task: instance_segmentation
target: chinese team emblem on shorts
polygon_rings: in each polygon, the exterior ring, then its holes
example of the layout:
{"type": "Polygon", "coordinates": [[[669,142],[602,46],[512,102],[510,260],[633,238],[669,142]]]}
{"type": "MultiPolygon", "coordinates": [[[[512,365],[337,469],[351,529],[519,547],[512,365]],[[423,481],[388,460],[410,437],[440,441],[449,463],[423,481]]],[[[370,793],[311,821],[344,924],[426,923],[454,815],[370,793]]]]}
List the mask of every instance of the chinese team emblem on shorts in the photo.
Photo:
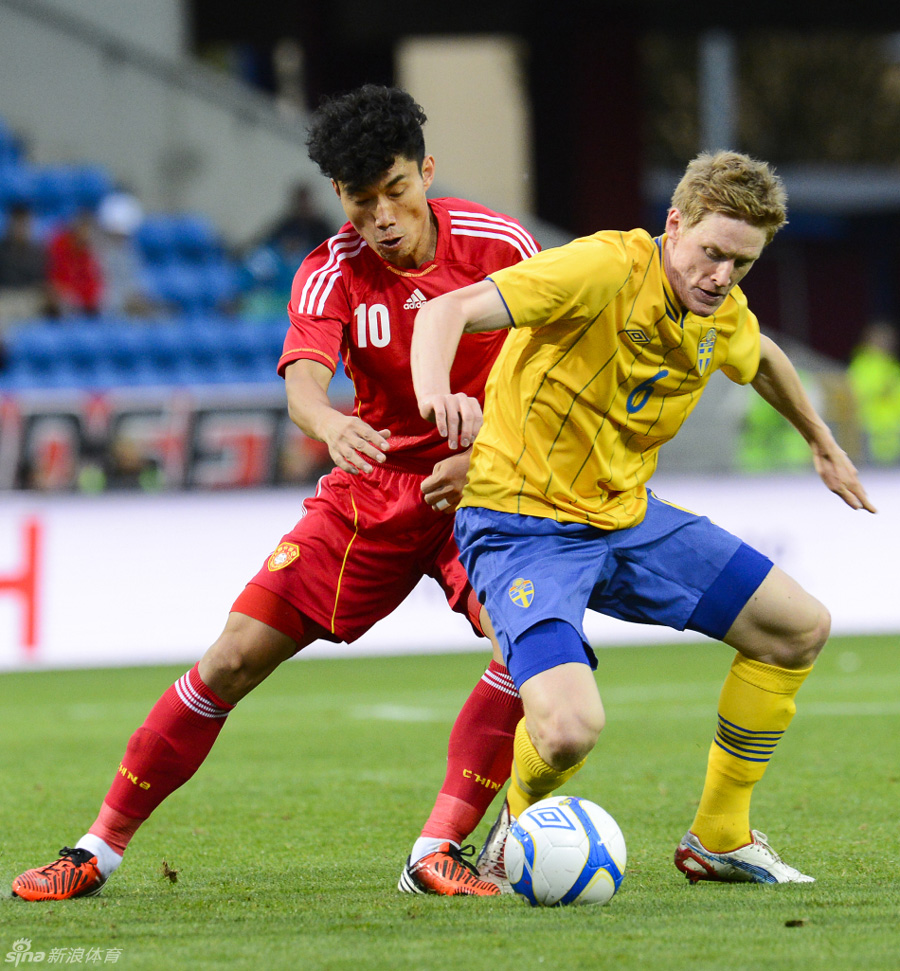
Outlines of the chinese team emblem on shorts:
{"type": "Polygon", "coordinates": [[[515,605],[525,608],[530,606],[534,596],[534,586],[532,581],[521,578],[517,578],[513,583],[508,592],[510,598],[515,605]]]}
{"type": "Polygon", "coordinates": [[[717,335],[715,328],[710,328],[703,339],[699,342],[698,351],[697,367],[700,375],[704,374],[712,360],[717,335]]]}
{"type": "Polygon", "coordinates": [[[282,542],[271,555],[267,562],[268,571],[276,571],[286,567],[292,563],[299,555],[299,547],[295,544],[288,542],[282,542]]]}

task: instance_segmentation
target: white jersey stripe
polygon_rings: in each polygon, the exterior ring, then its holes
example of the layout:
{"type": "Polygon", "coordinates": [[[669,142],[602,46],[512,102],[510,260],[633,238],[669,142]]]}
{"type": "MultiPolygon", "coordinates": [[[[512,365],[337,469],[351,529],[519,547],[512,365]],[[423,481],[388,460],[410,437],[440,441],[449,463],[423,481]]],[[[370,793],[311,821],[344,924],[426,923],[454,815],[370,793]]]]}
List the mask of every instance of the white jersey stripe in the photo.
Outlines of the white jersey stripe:
{"type": "MultiPolygon", "coordinates": [[[[340,266],[338,266],[335,271],[331,273],[327,279],[327,283],[319,296],[314,309],[311,312],[316,315],[320,315],[324,313],[326,303],[329,295],[336,282],[341,278],[340,266]]],[[[341,255],[340,260],[357,255],[367,244],[362,242],[354,251],[341,255]]]]}
{"type": "Polygon", "coordinates": [[[304,302],[301,312],[314,313],[321,313],[324,308],[324,302],[341,273],[340,264],[348,257],[357,255],[366,244],[363,240],[358,239],[355,246],[349,242],[333,255],[334,264],[313,274],[309,282],[314,284],[311,291],[304,302]]]}
{"type": "Polygon", "coordinates": [[[535,255],[539,249],[532,239],[526,235],[508,232],[505,227],[485,222],[471,221],[454,221],[451,231],[455,234],[465,234],[468,229],[471,235],[475,235],[477,231],[482,230],[500,234],[495,238],[508,238],[510,243],[524,253],[526,257],[535,255]]]}
{"type": "Polygon", "coordinates": [[[356,233],[335,236],[329,242],[330,256],[325,265],[312,273],[305,284],[296,309],[296,313],[321,313],[326,298],[340,273],[340,264],[344,259],[357,255],[366,244],[356,233]]]}
{"type": "Polygon", "coordinates": [[[527,259],[538,251],[529,251],[520,243],[508,234],[503,234],[495,232],[479,231],[472,229],[453,228],[451,231],[453,235],[462,235],[476,237],[496,239],[508,242],[519,252],[523,259],[527,259]]]}
{"type": "Polygon", "coordinates": [[[502,217],[462,211],[451,211],[451,226],[470,226],[474,228],[493,228],[505,230],[522,242],[526,249],[530,251],[530,255],[535,255],[539,249],[531,235],[520,226],[502,217]]]}
{"type": "Polygon", "coordinates": [[[319,274],[329,271],[335,263],[335,251],[350,245],[352,240],[357,234],[345,233],[334,236],[328,241],[329,257],[328,261],[316,271],[310,275],[303,289],[298,306],[304,306],[307,300],[310,287],[314,286],[316,278],[319,274]]]}
{"type": "Polygon", "coordinates": [[[508,233],[510,237],[518,240],[531,255],[535,255],[539,249],[532,236],[521,228],[501,219],[486,217],[471,216],[467,218],[457,218],[451,220],[451,226],[453,230],[466,227],[474,229],[491,229],[495,231],[508,233]]]}

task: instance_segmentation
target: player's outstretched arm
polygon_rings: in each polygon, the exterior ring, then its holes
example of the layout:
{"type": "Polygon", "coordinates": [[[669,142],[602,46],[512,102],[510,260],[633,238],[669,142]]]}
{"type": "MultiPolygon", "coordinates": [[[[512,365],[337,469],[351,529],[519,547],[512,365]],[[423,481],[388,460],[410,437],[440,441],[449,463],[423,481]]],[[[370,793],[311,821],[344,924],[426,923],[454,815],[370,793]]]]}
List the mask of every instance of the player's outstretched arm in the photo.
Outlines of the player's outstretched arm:
{"type": "Polygon", "coordinates": [[[290,363],[284,371],[289,413],[292,420],[306,435],[327,445],[332,459],[337,466],[353,474],[372,471],[370,460],[380,464],[385,460],[390,430],[377,431],[357,417],[346,415],[333,407],[328,399],[327,390],[333,375],[327,367],[316,361],[302,359],[290,363]]]}
{"type": "Polygon", "coordinates": [[[856,468],[835,440],[829,428],[815,410],[792,364],[782,350],[770,339],[765,336],[761,338],[761,353],[759,369],[752,383],[753,388],[771,405],[794,425],[810,446],[816,470],[827,487],[852,508],[876,512],[860,482],[856,468]]]}
{"type": "Polygon", "coordinates": [[[421,416],[435,423],[441,435],[446,436],[450,447],[468,447],[474,440],[482,421],[481,409],[476,399],[463,394],[452,394],[449,377],[461,336],[465,332],[476,332],[508,328],[511,323],[508,312],[494,284],[486,280],[443,295],[426,303],[417,313],[411,347],[411,364],[413,383],[421,416]]]}

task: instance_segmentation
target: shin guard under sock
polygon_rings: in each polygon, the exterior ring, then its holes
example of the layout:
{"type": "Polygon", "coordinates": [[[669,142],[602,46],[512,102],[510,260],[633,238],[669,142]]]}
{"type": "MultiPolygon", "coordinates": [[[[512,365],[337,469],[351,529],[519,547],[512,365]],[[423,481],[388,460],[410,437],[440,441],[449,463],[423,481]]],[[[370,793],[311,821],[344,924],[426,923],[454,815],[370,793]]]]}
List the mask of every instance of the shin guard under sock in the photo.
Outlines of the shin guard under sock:
{"type": "Polygon", "coordinates": [[[473,690],[457,718],[450,735],[446,776],[430,816],[422,830],[422,836],[449,840],[458,844],[475,829],[495,796],[509,777],[512,757],[515,728],[522,716],[522,704],[514,684],[505,666],[493,660],[473,690]]]}
{"type": "Polygon", "coordinates": [[[706,848],[718,852],[727,852],[750,841],[750,804],[753,788],[762,777],[778,742],[789,725],[796,710],[794,699],[801,685],[812,669],[784,669],[746,658],[738,653],[723,686],[719,701],[717,730],[710,748],[705,785],[691,830],[706,848]]]}
{"type": "Polygon", "coordinates": [[[105,841],[121,854],[139,826],[165,798],[189,779],[207,756],[233,706],[219,699],[202,681],[196,665],[162,695],[143,724],[132,736],[99,815],[89,832],[105,841]]]}

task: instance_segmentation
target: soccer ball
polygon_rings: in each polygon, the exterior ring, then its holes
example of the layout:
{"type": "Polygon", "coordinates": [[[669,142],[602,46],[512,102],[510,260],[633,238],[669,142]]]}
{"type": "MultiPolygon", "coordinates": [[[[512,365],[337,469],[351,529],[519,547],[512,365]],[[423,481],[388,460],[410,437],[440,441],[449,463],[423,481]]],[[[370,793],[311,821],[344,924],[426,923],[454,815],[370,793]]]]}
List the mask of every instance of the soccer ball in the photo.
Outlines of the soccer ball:
{"type": "Polygon", "coordinates": [[[507,876],[514,890],[535,906],[562,906],[572,904],[606,904],[617,891],[623,879],[626,863],[626,845],[619,826],[610,814],[595,803],[578,797],[554,796],[535,803],[521,814],[510,829],[504,848],[504,863],[507,876]]]}

